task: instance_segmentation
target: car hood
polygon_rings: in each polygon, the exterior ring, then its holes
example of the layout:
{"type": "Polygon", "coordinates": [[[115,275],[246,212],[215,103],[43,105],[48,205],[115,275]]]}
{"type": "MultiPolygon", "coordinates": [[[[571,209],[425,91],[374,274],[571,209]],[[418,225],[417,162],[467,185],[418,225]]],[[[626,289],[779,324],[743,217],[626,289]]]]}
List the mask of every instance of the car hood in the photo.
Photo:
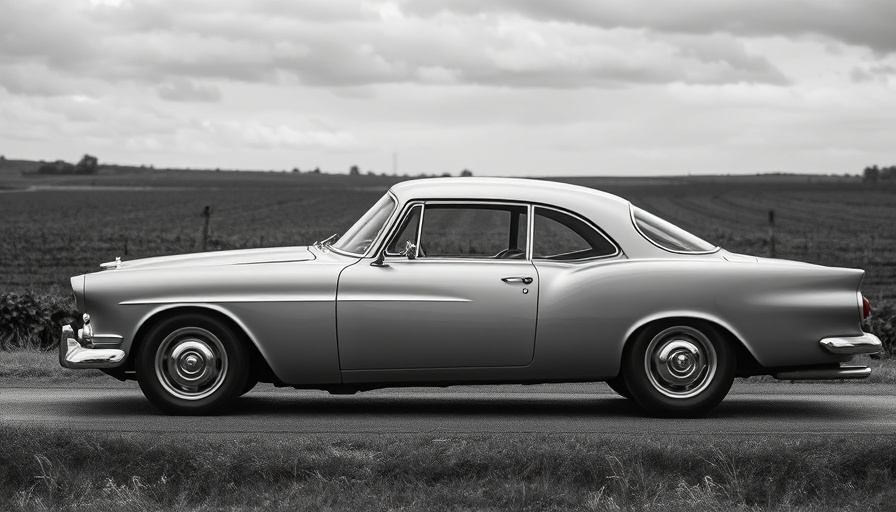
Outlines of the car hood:
{"type": "Polygon", "coordinates": [[[267,263],[296,262],[316,259],[314,255],[305,245],[297,247],[288,247],[219,251],[156,257],[124,261],[117,264],[113,263],[109,267],[123,270],[202,267],[232,265],[241,265],[267,263]]]}

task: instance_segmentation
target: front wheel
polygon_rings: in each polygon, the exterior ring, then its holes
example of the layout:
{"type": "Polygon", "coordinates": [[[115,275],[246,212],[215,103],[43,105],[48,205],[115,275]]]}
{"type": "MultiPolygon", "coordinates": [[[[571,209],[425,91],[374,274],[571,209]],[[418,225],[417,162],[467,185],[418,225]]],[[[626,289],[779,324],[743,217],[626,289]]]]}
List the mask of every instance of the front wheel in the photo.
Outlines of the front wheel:
{"type": "Polygon", "coordinates": [[[664,417],[692,417],[704,414],[720,403],[728,393],[735,375],[735,352],[724,337],[715,329],[708,325],[675,322],[655,325],[644,330],[624,351],[623,374],[625,386],[637,403],[652,415],[664,417]]]}
{"type": "Polygon", "coordinates": [[[247,351],[241,339],[225,324],[212,317],[195,314],[187,314],[166,319],[150,329],[139,349],[136,362],[137,378],[142,391],[151,403],[166,413],[176,415],[204,415],[219,412],[240,395],[246,387],[249,376],[247,351]]]}

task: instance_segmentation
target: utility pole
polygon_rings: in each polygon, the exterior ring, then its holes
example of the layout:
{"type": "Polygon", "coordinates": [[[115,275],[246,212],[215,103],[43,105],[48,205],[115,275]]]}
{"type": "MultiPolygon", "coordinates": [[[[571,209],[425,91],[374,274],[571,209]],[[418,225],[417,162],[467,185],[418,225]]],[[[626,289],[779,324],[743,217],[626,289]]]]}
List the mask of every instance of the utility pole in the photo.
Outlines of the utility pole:
{"type": "Polygon", "coordinates": [[[201,251],[207,251],[209,234],[209,228],[211,212],[211,206],[205,206],[202,215],[204,219],[201,234],[201,251]]]}

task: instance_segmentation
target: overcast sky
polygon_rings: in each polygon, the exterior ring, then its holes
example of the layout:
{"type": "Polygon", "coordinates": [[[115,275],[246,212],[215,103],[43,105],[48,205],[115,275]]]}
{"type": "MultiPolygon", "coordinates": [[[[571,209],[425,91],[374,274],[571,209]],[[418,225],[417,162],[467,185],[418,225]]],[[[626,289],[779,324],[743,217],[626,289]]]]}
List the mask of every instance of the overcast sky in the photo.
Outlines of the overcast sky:
{"type": "Polygon", "coordinates": [[[381,2],[330,0],[0,0],[0,152],[8,158],[77,160],[84,152],[98,156],[101,162],[211,168],[348,170],[350,165],[391,174],[395,152],[400,173],[455,173],[467,167],[478,175],[599,175],[778,172],[858,173],[869,164],[896,165],[896,0],[677,0],[673,2],[632,0],[434,0],[381,2]]]}

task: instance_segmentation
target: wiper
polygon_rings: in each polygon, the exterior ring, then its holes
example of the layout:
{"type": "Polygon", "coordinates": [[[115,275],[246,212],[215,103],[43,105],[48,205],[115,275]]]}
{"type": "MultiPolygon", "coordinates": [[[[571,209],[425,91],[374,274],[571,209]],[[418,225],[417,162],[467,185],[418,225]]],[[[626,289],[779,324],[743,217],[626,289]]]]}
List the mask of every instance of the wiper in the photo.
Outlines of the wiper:
{"type": "Polygon", "coordinates": [[[313,246],[317,247],[319,249],[323,249],[328,247],[338,240],[339,235],[334,233],[334,234],[323,240],[314,242],[313,246]]]}

